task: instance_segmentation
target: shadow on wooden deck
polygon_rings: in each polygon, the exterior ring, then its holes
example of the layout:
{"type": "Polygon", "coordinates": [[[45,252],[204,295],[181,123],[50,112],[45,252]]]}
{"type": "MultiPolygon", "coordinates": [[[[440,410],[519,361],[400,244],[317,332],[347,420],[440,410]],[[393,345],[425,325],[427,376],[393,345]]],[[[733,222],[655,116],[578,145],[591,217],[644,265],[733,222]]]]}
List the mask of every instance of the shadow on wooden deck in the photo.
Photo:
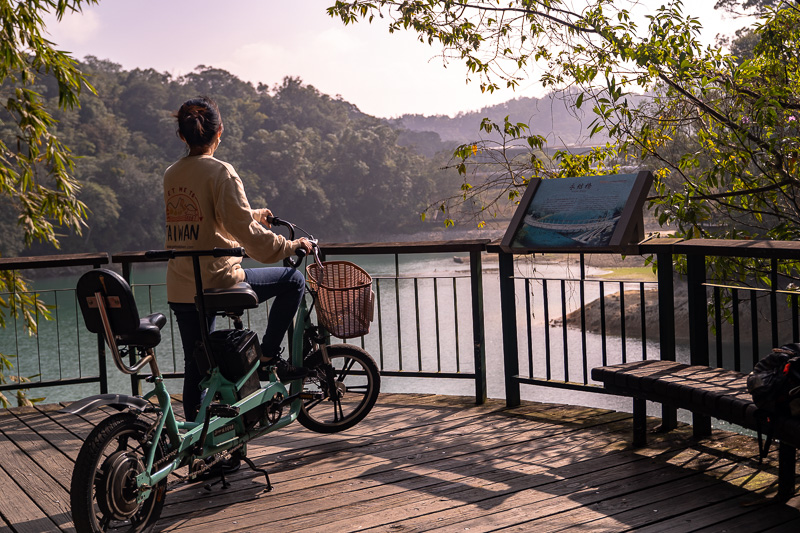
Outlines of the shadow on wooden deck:
{"type": "MultiPolygon", "coordinates": [[[[800,496],[783,505],[768,498],[776,491],[777,457],[772,457],[759,469],[755,439],[718,430],[710,439],[695,442],[688,427],[653,437],[647,449],[630,448],[630,415],[596,409],[529,403],[512,410],[497,400],[478,407],[465,398],[415,395],[382,395],[376,408],[362,424],[340,435],[315,435],[297,424],[251,443],[247,455],[270,472],[276,490],[265,494],[265,479],[246,468],[229,477],[230,487],[205,489],[202,484],[182,485],[169,492],[158,530],[179,532],[276,531],[498,531],[604,531],[683,532],[698,531],[786,532],[800,529],[800,496]]],[[[0,412],[0,530],[16,532],[72,531],[68,493],[72,467],[83,439],[104,413],[84,418],[57,413],[58,405],[0,412]]]]}

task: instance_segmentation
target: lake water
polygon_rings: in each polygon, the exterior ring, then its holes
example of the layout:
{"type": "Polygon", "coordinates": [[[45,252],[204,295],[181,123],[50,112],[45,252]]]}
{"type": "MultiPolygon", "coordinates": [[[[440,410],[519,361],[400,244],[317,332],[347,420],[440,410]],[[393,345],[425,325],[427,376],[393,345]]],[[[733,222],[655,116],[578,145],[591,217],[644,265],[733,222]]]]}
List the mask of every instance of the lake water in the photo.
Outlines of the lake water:
{"type": "MultiPolygon", "coordinates": [[[[363,340],[363,345],[385,370],[470,372],[474,369],[469,264],[455,262],[452,255],[403,255],[397,264],[388,256],[331,257],[355,261],[377,279],[379,304],[372,330],[363,340]],[[402,279],[398,283],[391,279],[397,270],[402,279]]],[[[0,332],[0,353],[20,355],[14,361],[14,375],[27,376],[41,375],[42,379],[68,379],[97,374],[97,338],[84,328],[72,291],[80,274],[40,277],[32,285],[52,308],[55,320],[41,323],[39,335],[27,336],[21,324],[8,321],[8,327],[0,332]]],[[[580,330],[568,329],[566,343],[570,357],[564,358],[563,329],[545,325],[543,295],[540,282],[532,282],[531,312],[533,375],[545,377],[544,340],[548,331],[552,357],[550,370],[553,379],[583,380],[582,337],[580,330]]],[[[493,398],[504,398],[502,338],[497,262],[487,255],[484,264],[484,307],[488,395],[493,398]]],[[[165,265],[134,266],[133,283],[140,314],[168,310],[164,287],[165,265]]],[[[523,386],[523,398],[527,400],[588,405],[629,410],[631,401],[599,394],[583,393],[548,387],[523,386]]],[[[382,391],[475,395],[474,382],[470,380],[410,378],[383,379],[382,391]]],[[[179,353],[177,327],[170,321],[162,333],[162,342],[156,351],[162,372],[182,372],[182,357],[179,353]]],[[[517,274],[542,278],[576,278],[579,273],[576,265],[522,262],[517,264],[517,274]]],[[[47,402],[74,400],[100,391],[97,384],[30,390],[30,396],[45,396],[47,402]]],[[[517,283],[517,304],[521,374],[528,375],[528,341],[525,331],[528,318],[525,309],[526,296],[523,283],[517,283]]],[[[586,333],[587,369],[602,364],[601,351],[603,341],[599,335],[586,333]]],[[[119,372],[107,355],[110,392],[130,392],[130,378],[119,372]]],[[[548,282],[549,319],[559,318],[562,314],[560,283],[548,282]]],[[[580,306],[579,283],[567,282],[565,305],[568,313],[580,306]]],[[[620,337],[607,337],[606,344],[609,364],[621,361],[622,345],[620,337]]],[[[260,310],[248,315],[248,327],[262,334],[267,314],[260,310]]],[[[625,346],[629,360],[641,359],[642,344],[640,339],[628,338],[625,346]]],[[[599,296],[598,283],[586,283],[585,301],[590,302],[599,296]]],[[[659,349],[658,342],[648,341],[644,347],[649,358],[657,358],[659,349]]],[[[181,388],[180,380],[169,380],[168,389],[178,393],[181,388]]],[[[678,360],[688,360],[687,348],[679,347],[678,360]]],[[[614,284],[607,284],[605,294],[613,293],[614,284]]],[[[587,269],[587,276],[602,274],[597,270],[587,269]]]]}

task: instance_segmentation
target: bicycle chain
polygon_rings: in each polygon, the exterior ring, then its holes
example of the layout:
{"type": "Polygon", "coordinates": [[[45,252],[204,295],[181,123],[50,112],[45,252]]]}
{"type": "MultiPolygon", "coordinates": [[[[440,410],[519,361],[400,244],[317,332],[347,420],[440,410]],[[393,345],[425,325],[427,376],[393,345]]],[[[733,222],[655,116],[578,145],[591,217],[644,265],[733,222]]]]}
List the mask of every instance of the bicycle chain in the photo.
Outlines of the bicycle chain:
{"type": "Polygon", "coordinates": [[[194,471],[192,471],[186,476],[181,476],[175,472],[171,473],[180,479],[167,483],[167,490],[171,489],[175,486],[185,482],[189,482],[195,478],[205,473],[218,463],[227,458],[234,452],[239,450],[244,445],[240,444],[240,445],[220,453],[216,455],[214,460],[205,464],[200,468],[194,471]]]}
{"type": "Polygon", "coordinates": [[[164,456],[160,459],[154,462],[153,468],[157,471],[167,462],[170,461],[177,455],[178,451],[179,450],[175,449],[164,456]]]}

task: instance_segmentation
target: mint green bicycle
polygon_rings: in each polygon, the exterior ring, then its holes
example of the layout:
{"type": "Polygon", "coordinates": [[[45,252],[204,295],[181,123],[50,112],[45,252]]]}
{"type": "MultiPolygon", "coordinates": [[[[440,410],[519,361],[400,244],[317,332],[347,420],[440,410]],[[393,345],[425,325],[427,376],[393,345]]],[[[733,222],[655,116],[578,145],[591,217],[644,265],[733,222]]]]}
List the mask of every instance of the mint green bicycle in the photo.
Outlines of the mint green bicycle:
{"type": "MultiPolygon", "coordinates": [[[[161,250],[145,254],[152,259],[190,257],[194,266],[198,312],[202,318],[210,315],[230,317],[234,329],[202,332],[202,349],[197,352],[198,365],[206,372],[200,387],[206,390],[196,422],[177,420],[154,353],[167,318],[159,312],[140,319],[129,283],[113,271],[98,268],[80,277],[76,292],[87,329],[103,335],[119,371],[132,375],[149,366],[152,389],[141,397],[119,394],[96,395],[71,404],[65,411],[78,414],[106,405],[120,410],[99,423],[85,440],[74,466],[70,492],[73,517],[77,532],[151,532],[162,511],[168,489],[176,485],[217,475],[225,488],[225,471],[216,467],[232,457],[239,458],[266,478],[266,490],[272,490],[269,475],[246,457],[247,442],[297,421],[312,431],[327,433],[347,430],[365,418],[375,404],[380,390],[380,374],[374,359],[362,348],[349,344],[329,344],[330,333],[345,340],[367,334],[372,316],[373,301],[370,276],[356,265],[340,261],[321,263],[317,243],[311,235],[315,260],[307,267],[309,297],[302,301],[291,336],[291,363],[310,369],[306,378],[285,384],[280,382],[275,371],[263,386],[257,378],[260,350],[256,334],[244,328],[241,318],[245,311],[259,306],[257,297],[245,282],[229,289],[203,289],[200,274],[200,256],[243,256],[243,248],[196,251],[161,250]],[[314,310],[320,326],[311,323],[314,310]]],[[[289,228],[293,240],[295,225],[276,218],[271,223],[289,228]]],[[[296,268],[303,259],[299,257],[287,263],[296,268]]]]}

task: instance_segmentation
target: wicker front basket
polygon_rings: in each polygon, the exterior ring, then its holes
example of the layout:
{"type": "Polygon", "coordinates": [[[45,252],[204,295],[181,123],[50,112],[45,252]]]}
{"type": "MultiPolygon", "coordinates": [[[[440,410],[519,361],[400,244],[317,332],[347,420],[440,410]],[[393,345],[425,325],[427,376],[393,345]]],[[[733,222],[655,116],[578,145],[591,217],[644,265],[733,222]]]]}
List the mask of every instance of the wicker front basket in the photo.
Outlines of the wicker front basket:
{"type": "Polygon", "coordinates": [[[323,262],[323,270],[315,263],[310,264],[307,269],[309,287],[317,293],[317,316],[320,323],[331,334],[342,339],[350,339],[367,334],[373,317],[374,305],[374,294],[371,287],[372,278],[366,271],[353,263],[344,261],[323,262]]]}

